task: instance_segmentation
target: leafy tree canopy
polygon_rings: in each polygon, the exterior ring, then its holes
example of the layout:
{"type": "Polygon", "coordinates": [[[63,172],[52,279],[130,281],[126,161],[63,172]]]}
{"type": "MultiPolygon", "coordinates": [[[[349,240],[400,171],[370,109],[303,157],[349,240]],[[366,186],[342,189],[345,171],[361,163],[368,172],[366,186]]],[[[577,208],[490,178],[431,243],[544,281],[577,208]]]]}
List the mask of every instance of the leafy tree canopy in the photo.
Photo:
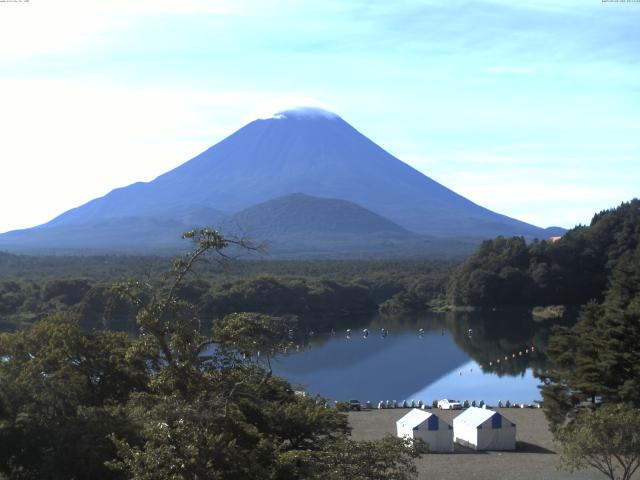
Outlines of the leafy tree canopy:
{"type": "Polygon", "coordinates": [[[630,480],[640,465],[640,409],[631,409],[622,405],[606,405],[594,410],[586,410],[581,413],[573,424],[563,430],[559,438],[563,445],[562,460],[562,466],[571,471],[579,470],[590,467],[595,468],[611,480],[630,480]]]}
{"type": "Polygon", "coordinates": [[[558,241],[535,241],[527,245],[523,238],[499,238],[483,242],[479,249],[459,266],[452,276],[447,292],[449,303],[456,305],[468,305],[480,307],[550,305],[554,304],[581,305],[592,299],[601,300],[608,283],[609,276],[627,253],[635,251],[640,239],[640,200],[635,199],[614,209],[595,214],[590,226],[579,226],[569,231],[558,241]]]}
{"type": "Polygon", "coordinates": [[[110,293],[135,312],[139,335],[133,339],[121,332],[83,331],[77,318],[50,317],[21,332],[0,334],[0,476],[19,479],[62,479],[85,478],[116,479],[256,479],[339,478],[343,479],[386,478],[404,480],[416,475],[412,461],[419,453],[418,446],[396,438],[367,443],[351,441],[346,415],[317,400],[295,394],[286,381],[277,377],[252,355],[243,356],[241,352],[260,350],[272,356],[288,345],[289,320],[262,314],[239,312],[216,323],[211,334],[203,326],[198,309],[179,292],[198,261],[210,252],[224,257],[223,250],[232,242],[245,249],[252,246],[227,239],[214,230],[204,229],[184,234],[194,242],[194,250],[177,260],[164,281],[130,282],[115,285],[110,293]]]}

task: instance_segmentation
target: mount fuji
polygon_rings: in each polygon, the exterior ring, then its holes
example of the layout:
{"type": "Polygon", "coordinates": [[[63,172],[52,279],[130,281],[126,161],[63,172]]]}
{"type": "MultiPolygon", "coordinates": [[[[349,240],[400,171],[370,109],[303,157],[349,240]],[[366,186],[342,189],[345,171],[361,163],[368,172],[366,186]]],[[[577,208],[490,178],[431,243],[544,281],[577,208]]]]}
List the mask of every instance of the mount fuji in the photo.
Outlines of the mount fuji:
{"type": "MultiPolygon", "coordinates": [[[[0,234],[0,249],[28,252],[83,251],[146,252],[179,246],[179,232],[198,225],[233,226],[245,231],[267,234],[274,244],[285,244],[292,238],[311,246],[320,233],[335,239],[338,245],[342,240],[358,237],[359,245],[367,235],[407,240],[415,250],[419,238],[428,240],[431,247],[456,239],[473,243],[500,235],[545,238],[562,232],[557,228],[545,229],[493,212],[470,201],[402,162],[363,135],[336,114],[319,108],[301,107],[282,111],[269,118],[255,120],[194,158],[149,182],[140,182],[118,189],[62,214],[42,226],[0,234]],[[327,221],[342,215],[339,221],[327,221]]],[[[403,248],[396,241],[393,249],[403,248]]]]}

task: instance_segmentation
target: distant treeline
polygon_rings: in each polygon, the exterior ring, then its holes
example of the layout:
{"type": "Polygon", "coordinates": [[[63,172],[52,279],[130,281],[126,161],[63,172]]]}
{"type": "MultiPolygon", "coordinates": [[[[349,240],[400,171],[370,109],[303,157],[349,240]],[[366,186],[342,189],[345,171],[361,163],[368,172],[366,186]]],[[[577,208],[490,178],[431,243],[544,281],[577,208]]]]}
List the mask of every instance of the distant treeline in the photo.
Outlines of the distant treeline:
{"type": "Polygon", "coordinates": [[[640,200],[635,199],[614,209],[604,211],[595,215],[590,226],[579,226],[569,231],[556,242],[543,240],[526,244],[522,238],[499,238],[483,242],[479,249],[459,266],[451,277],[447,293],[448,302],[453,305],[482,307],[555,305],[581,305],[592,299],[601,301],[611,274],[618,262],[638,246],[640,235],[640,200]]]}
{"type": "MultiPolygon", "coordinates": [[[[340,325],[340,318],[371,314],[379,308],[386,311],[425,310],[436,296],[444,297],[447,280],[455,264],[420,261],[416,262],[322,261],[239,261],[226,264],[204,263],[198,267],[198,277],[182,284],[177,295],[196,306],[198,316],[206,326],[214,319],[237,311],[250,311],[276,315],[296,315],[302,318],[309,329],[327,328],[340,325]]],[[[137,257],[35,257],[0,254],[0,329],[14,328],[32,323],[53,313],[64,311],[75,313],[84,329],[101,328],[135,331],[135,309],[111,290],[113,284],[130,280],[144,282],[161,276],[160,272],[169,265],[169,259],[137,257]]]]}
{"type": "MultiPolygon", "coordinates": [[[[198,314],[206,321],[237,311],[254,311],[267,314],[315,317],[344,317],[371,313],[377,309],[385,315],[412,314],[447,305],[484,308],[559,305],[579,306],[592,299],[600,301],[608,285],[610,274],[623,256],[637,247],[640,234],[640,200],[633,200],[617,208],[596,214],[589,226],[580,226],[568,231],[559,241],[537,240],[527,244],[520,236],[484,241],[477,251],[460,264],[422,260],[341,260],[276,261],[270,260],[243,260],[225,263],[210,262],[198,266],[198,279],[182,285],[181,296],[198,306],[198,314]]],[[[135,325],[132,311],[121,300],[112,298],[110,287],[117,282],[158,278],[170,262],[167,258],[126,256],[64,257],[33,257],[0,253],[0,325],[30,323],[51,313],[67,309],[78,313],[85,327],[129,329],[135,325]]]]}

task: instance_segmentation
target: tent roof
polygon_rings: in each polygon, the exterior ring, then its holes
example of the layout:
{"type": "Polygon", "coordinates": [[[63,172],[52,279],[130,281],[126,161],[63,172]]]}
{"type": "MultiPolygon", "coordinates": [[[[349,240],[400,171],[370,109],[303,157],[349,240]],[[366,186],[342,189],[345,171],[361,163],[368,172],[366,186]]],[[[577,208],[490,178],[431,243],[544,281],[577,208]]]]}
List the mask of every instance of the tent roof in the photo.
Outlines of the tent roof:
{"type": "Polygon", "coordinates": [[[476,427],[482,424],[494,415],[500,415],[496,412],[488,409],[484,409],[475,407],[470,407],[465,411],[454,419],[454,422],[461,422],[473,427],[476,427]]]}
{"type": "Polygon", "coordinates": [[[405,427],[414,428],[426,421],[434,414],[417,409],[413,409],[409,412],[396,422],[398,427],[404,428],[405,427]]]}

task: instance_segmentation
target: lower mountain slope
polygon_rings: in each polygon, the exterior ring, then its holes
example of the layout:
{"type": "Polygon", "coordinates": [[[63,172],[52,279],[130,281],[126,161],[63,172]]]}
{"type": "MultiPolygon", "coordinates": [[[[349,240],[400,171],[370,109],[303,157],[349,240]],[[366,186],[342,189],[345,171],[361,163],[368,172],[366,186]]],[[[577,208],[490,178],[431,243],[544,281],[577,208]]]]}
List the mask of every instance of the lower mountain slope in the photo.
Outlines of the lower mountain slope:
{"type": "Polygon", "coordinates": [[[352,202],[339,199],[320,198],[300,193],[296,193],[276,198],[245,209],[231,216],[223,222],[224,232],[236,228],[244,229],[248,234],[259,238],[270,239],[291,236],[299,237],[383,234],[399,237],[415,235],[406,229],[379,215],[352,202]]]}
{"type": "Polygon", "coordinates": [[[210,226],[217,228],[227,236],[249,239],[264,246],[266,255],[275,258],[369,258],[373,256],[385,258],[409,257],[460,258],[470,253],[477,245],[477,240],[445,239],[416,234],[377,214],[354,203],[340,199],[320,198],[298,193],[276,198],[226,216],[216,210],[202,209],[198,214],[167,213],[165,218],[133,217],[119,217],[94,220],[88,223],[76,222],[64,225],[46,225],[32,229],[9,232],[0,237],[0,250],[34,254],[97,254],[108,253],[173,255],[185,249],[180,233],[197,227],[210,226]]]}

